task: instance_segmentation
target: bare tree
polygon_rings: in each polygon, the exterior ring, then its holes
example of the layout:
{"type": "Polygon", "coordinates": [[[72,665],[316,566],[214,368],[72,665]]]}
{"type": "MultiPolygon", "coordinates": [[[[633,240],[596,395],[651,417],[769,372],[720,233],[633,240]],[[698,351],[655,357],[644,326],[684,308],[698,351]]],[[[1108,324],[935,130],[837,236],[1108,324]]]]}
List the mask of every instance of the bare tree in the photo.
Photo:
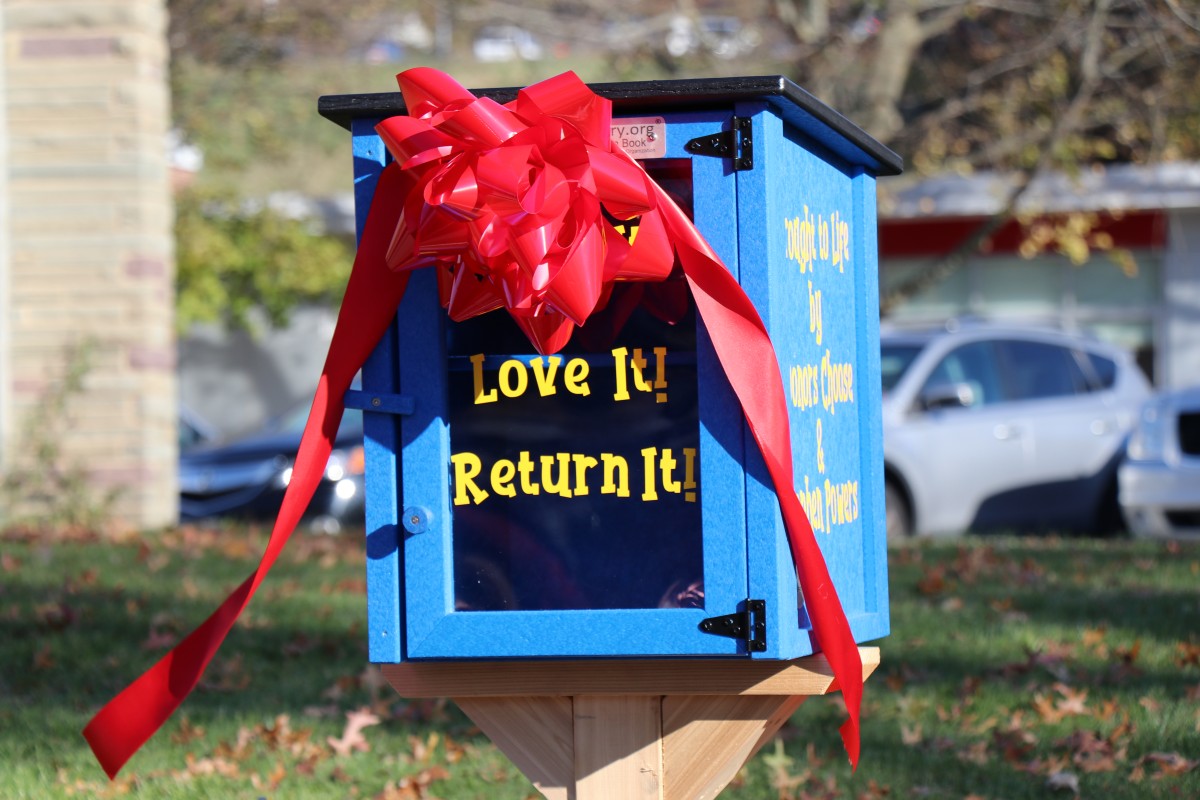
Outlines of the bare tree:
{"type": "Polygon", "coordinates": [[[1075,170],[1086,164],[1191,157],[1198,155],[1200,36],[1196,11],[1175,0],[886,0],[879,2],[831,2],[827,0],[775,0],[775,14],[796,42],[794,77],[906,157],[912,172],[1003,170],[1015,176],[999,213],[957,249],[883,298],[883,311],[944,278],[1010,219],[1034,177],[1050,169],[1075,170]]]}

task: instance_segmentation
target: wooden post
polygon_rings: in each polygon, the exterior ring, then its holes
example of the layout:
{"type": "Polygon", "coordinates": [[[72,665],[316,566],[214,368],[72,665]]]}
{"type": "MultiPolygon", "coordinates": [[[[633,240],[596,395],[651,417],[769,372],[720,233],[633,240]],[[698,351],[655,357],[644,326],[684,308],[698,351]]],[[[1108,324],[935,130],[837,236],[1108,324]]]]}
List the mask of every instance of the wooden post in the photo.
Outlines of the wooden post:
{"type": "MultiPolygon", "coordinates": [[[[451,697],[548,800],[706,800],[717,796],[741,768],[809,696],[828,693],[834,681],[827,660],[820,654],[790,661],[702,660],[627,660],[460,662],[411,662],[382,666],[384,675],[403,697],[451,697]]],[[[879,648],[860,647],[864,680],[880,664],[879,648]]]]}

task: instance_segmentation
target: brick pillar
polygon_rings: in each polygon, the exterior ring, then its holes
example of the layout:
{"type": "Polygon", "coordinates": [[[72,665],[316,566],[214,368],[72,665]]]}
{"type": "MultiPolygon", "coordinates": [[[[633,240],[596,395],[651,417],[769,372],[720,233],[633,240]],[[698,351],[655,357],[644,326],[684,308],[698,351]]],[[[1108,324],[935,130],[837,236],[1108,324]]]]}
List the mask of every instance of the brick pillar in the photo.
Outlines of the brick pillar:
{"type": "Polygon", "coordinates": [[[69,402],[61,444],[64,462],[84,467],[95,496],[117,489],[116,522],[143,529],[173,523],[177,517],[175,344],[173,330],[173,217],[166,146],[169,119],[165,0],[5,0],[0,8],[6,48],[1,84],[7,87],[8,199],[11,215],[8,242],[7,367],[0,376],[12,410],[4,432],[5,465],[17,464],[27,428],[38,420],[38,405],[64,373],[67,353],[86,344],[92,354],[81,392],[69,402]]]}
{"type": "Polygon", "coordinates": [[[8,180],[7,88],[6,66],[7,60],[5,14],[0,7],[0,474],[3,470],[6,460],[5,449],[2,445],[8,441],[12,430],[10,404],[10,380],[6,377],[11,375],[9,354],[11,349],[9,326],[9,289],[11,238],[9,225],[10,211],[8,180]]]}

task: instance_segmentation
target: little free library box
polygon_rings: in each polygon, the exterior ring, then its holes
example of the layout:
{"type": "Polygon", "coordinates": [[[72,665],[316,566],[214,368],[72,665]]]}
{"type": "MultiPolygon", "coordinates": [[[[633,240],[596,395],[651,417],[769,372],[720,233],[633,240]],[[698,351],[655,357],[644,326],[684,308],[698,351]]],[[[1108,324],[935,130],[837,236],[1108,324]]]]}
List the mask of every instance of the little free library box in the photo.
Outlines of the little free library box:
{"type": "MultiPolygon", "coordinates": [[[[507,313],[499,310],[454,323],[441,307],[435,271],[417,269],[390,329],[362,370],[362,388],[347,395],[347,405],[363,408],[367,470],[369,654],[374,663],[456,659],[705,658],[791,660],[813,653],[813,642],[772,483],[683,280],[625,285],[554,355],[538,355],[507,313]]],[[[590,89],[613,102],[612,137],[676,201],[744,289],[769,331],[779,362],[756,365],[783,374],[797,493],[811,523],[857,643],[889,633],[880,408],[875,179],[900,170],[898,157],[787,79],[772,77],[599,84],[590,89]]],[[[360,235],[387,152],[374,126],[405,111],[400,93],[322,97],[319,111],[351,131],[360,235]]],[[[517,89],[475,92],[503,103],[515,98],[517,89]]],[[[621,229],[636,238],[637,219],[621,229]]]]}

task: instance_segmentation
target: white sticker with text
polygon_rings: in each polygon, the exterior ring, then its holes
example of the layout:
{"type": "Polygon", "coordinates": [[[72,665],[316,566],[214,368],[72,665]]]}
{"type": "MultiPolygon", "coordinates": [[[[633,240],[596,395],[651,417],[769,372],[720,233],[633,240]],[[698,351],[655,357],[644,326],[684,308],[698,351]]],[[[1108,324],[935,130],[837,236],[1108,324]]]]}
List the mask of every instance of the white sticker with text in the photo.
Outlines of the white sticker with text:
{"type": "Polygon", "coordinates": [[[612,119],[610,134],[610,139],[634,159],[649,159],[666,157],[666,129],[665,120],[661,117],[632,118],[612,119]]]}

